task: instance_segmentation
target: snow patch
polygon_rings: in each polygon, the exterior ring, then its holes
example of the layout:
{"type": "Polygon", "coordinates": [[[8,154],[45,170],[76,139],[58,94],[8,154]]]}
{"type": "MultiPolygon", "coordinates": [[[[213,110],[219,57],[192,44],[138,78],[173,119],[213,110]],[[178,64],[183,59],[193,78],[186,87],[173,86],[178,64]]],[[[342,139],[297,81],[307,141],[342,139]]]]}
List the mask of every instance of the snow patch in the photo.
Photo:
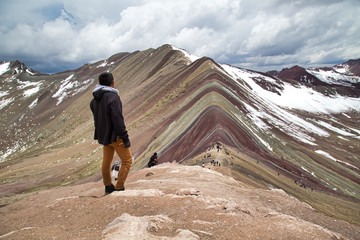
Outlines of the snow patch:
{"type": "Polygon", "coordinates": [[[107,60],[103,60],[105,61],[97,66],[96,67],[96,68],[100,68],[112,65],[115,63],[113,62],[112,62],[108,64],[107,60]]]}
{"type": "Polygon", "coordinates": [[[23,96],[26,98],[31,96],[35,94],[40,90],[40,86],[37,86],[28,90],[24,91],[23,96]]]}
{"type": "Polygon", "coordinates": [[[57,98],[57,104],[55,105],[58,105],[64,101],[68,96],[73,96],[87,89],[94,81],[94,79],[89,79],[85,81],[81,82],[74,80],[72,81],[74,74],[73,74],[61,81],[61,84],[57,92],[51,97],[56,98],[57,98]]]}
{"type": "Polygon", "coordinates": [[[338,69],[338,71],[332,70],[317,69],[311,68],[306,70],[309,73],[315,76],[320,80],[323,82],[330,84],[334,84],[348,86],[352,86],[353,83],[356,83],[360,81],[360,77],[358,77],[353,75],[349,75],[347,70],[344,70],[338,69]]]}
{"type": "Polygon", "coordinates": [[[26,72],[30,74],[31,75],[35,75],[35,73],[34,73],[28,69],[26,69],[26,72]]]}
{"type": "Polygon", "coordinates": [[[0,111],[2,109],[8,105],[16,99],[13,98],[10,98],[6,99],[2,99],[0,102],[0,111]]]}
{"type": "Polygon", "coordinates": [[[187,58],[192,62],[194,62],[199,59],[200,59],[200,57],[190,54],[190,53],[183,49],[178,48],[174,46],[172,46],[173,50],[177,50],[182,52],[185,56],[187,58]]]}
{"type": "Polygon", "coordinates": [[[351,164],[337,159],[332,156],[328,153],[324,151],[320,150],[315,150],[315,152],[328,158],[336,162],[344,164],[351,167],[359,170],[359,168],[351,164]]]}
{"type": "Polygon", "coordinates": [[[317,145],[313,142],[316,140],[312,137],[308,134],[316,134],[320,136],[328,137],[329,133],[314,125],[293,114],[282,109],[275,105],[271,105],[267,108],[273,112],[273,114],[269,114],[263,110],[258,111],[246,104],[245,105],[250,114],[249,118],[250,117],[259,127],[264,129],[265,123],[260,119],[267,119],[269,123],[270,123],[278,127],[288,134],[302,142],[312,145],[317,145]]]}
{"type": "Polygon", "coordinates": [[[310,171],[306,169],[306,168],[302,166],[301,169],[309,173],[310,173],[310,171]]]}
{"type": "Polygon", "coordinates": [[[352,118],[348,115],[344,113],[341,114],[350,119],[352,118]]]}
{"type": "Polygon", "coordinates": [[[27,107],[30,109],[34,108],[38,102],[38,98],[37,98],[27,107]]]}
{"type": "Polygon", "coordinates": [[[1,75],[8,71],[9,69],[10,71],[10,62],[8,62],[0,64],[0,75],[1,75]]]}
{"type": "Polygon", "coordinates": [[[19,141],[15,142],[14,142],[13,146],[6,149],[5,153],[4,154],[1,150],[0,153],[0,163],[5,161],[7,157],[13,153],[20,151],[21,152],[25,150],[26,150],[27,147],[21,142],[19,141]]]}
{"type": "MultiPolygon", "coordinates": [[[[252,119],[257,126],[265,130],[269,128],[260,118],[259,119],[256,113],[258,112],[254,111],[255,114],[254,115],[250,115],[250,119],[251,117],[252,119]]],[[[247,129],[251,131],[254,136],[260,141],[261,141],[262,145],[266,147],[268,150],[273,151],[273,149],[268,142],[265,141],[254,132],[251,128],[247,127],[247,129]]],[[[240,121],[246,126],[248,125],[244,123],[239,115],[233,112],[232,112],[236,118],[240,121]]],[[[250,108],[250,107],[248,104],[247,106],[250,108]]]]}
{"type": "Polygon", "coordinates": [[[73,83],[70,83],[70,80],[73,78],[74,74],[71,75],[64,80],[60,82],[63,84],[61,84],[59,89],[58,90],[52,97],[54,98],[58,98],[58,101],[56,105],[58,105],[63,101],[67,94],[66,91],[68,89],[72,89],[74,85],[73,83]]]}
{"type": "Polygon", "coordinates": [[[0,91],[0,98],[9,94],[9,92],[4,91],[0,91]]]}
{"type": "Polygon", "coordinates": [[[351,136],[351,137],[355,136],[355,135],[346,131],[342,129],[337,128],[328,123],[327,123],[323,121],[318,121],[317,123],[332,131],[344,136],[351,136]]]}
{"type": "Polygon", "coordinates": [[[349,141],[349,140],[341,136],[336,136],[339,138],[343,140],[349,141]]]}
{"type": "Polygon", "coordinates": [[[17,88],[18,90],[25,89],[29,87],[40,87],[43,81],[43,80],[38,82],[24,81],[17,80],[19,81],[17,81],[18,85],[17,88]]]}
{"type": "Polygon", "coordinates": [[[349,66],[347,65],[340,64],[333,67],[333,68],[336,72],[344,74],[349,73],[349,66]]]}

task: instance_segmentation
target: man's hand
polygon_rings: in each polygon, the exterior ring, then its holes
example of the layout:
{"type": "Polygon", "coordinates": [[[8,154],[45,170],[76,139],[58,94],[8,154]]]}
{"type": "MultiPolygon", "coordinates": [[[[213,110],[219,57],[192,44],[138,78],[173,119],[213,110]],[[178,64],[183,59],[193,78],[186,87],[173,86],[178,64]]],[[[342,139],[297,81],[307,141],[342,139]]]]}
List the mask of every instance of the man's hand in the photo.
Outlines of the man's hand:
{"type": "Polygon", "coordinates": [[[127,139],[123,139],[124,146],[125,148],[129,148],[131,145],[129,138],[125,138],[127,139]]]}

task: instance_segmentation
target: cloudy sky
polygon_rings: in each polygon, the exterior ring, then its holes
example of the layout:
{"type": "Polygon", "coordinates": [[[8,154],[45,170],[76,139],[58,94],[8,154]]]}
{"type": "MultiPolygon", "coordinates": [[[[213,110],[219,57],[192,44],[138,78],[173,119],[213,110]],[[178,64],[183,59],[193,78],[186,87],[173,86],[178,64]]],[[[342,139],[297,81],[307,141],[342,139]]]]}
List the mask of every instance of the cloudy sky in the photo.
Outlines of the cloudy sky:
{"type": "Polygon", "coordinates": [[[0,60],[20,60],[29,67],[44,73],[53,73],[77,68],[87,63],[107,58],[116,53],[157,48],[166,43],[182,48],[197,56],[208,56],[219,62],[261,71],[277,70],[297,64],[305,67],[314,66],[331,66],[351,59],[360,58],[360,0],[181,0],[25,0],[0,0],[0,60]]]}

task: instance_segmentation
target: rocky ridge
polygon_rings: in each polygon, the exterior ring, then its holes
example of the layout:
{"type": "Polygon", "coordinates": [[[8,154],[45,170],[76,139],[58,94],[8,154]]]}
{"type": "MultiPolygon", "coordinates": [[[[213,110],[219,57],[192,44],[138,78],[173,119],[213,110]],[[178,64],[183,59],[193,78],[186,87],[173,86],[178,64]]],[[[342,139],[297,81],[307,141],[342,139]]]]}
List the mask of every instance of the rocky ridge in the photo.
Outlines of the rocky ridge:
{"type": "MultiPolygon", "coordinates": [[[[232,170],[226,167],[213,166],[208,161],[204,167],[198,166],[186,166],[175,163],[166,163],[150,168],[140,170],[130,174],[124,192],[115,192],[109,195],[103,196],[103,186],[101,181],[43,191],[34,194],[13,204],[0,208],[2,216],[2,227],[0,231],[0,239],[153,239],[342,239],[356,239],[360,232],[360,227],[341,220],[336,220],[317,211],[310,206],[290,196],[280,189],[272,189],[258,188],[234,179],[231,175],[232,170]]],[[[224,151],[209,150],[207,153],[212,155],[214,160],[224,164],[227,158],[224,151]]]]}

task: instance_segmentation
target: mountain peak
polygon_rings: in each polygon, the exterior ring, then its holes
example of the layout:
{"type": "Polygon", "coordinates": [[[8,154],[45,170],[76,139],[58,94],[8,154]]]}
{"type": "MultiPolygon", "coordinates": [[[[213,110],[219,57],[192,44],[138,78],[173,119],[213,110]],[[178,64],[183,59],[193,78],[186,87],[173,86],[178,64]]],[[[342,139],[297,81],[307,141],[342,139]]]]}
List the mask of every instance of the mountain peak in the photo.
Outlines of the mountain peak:
{"type": "Polygon", "coordinates": [[[301,82],[310,83],[314,85],[318,85],[323,84],[318,78],[313,75],[312,75],[306,71],[306,69],[297,65],[293,66],[293,67],[281,70],[277,75],[279,78],[295,80],[301,82]]]}
{"type": "Polygon", "coordinates": [[[342,64],[346,64],[352,66],[356,65],[360,65],[360,58],[358,59],[351,59],[344,63],[342,64]]]}
{"type": "MultiPolygon", "coordinates": [[[[283,68],[280,72],[276,71],[268,71],[267,74],[288,80],[295,80],[299,82],[303,82],[308,83],[315,86],[320,86],[347,87],[351,87],[358,88],[360,81],[360,58],[355,60],[350,60],[344,63],[333,66],[334,67],[308,68],[306,69],[300,66],[296,65],[290,68],[283,68]]],[[[352,90],[349,91],[352,92],[352,90]]]]}
{"type": "Polygon", "coordinates": [[[13,61],[4,62],[0,63],[0,76],[7,74],[7,76],[10,75],[14,75],[22,73],[25,73],[31,75],[39,75],[40,73],[32,69],[27,67],[24,63],[17,60],[13,61]]]}
{"type": "MultiPolygon", "coordinates": [[[[349,73],[354,75],[360,77],[360,58],[358,59],[351,59],[348,61],[341,64],[335,65],[334,68],[341,72],[349,73]]],[[[360,82],[359,80],[358,82],[360,82]]]]}

